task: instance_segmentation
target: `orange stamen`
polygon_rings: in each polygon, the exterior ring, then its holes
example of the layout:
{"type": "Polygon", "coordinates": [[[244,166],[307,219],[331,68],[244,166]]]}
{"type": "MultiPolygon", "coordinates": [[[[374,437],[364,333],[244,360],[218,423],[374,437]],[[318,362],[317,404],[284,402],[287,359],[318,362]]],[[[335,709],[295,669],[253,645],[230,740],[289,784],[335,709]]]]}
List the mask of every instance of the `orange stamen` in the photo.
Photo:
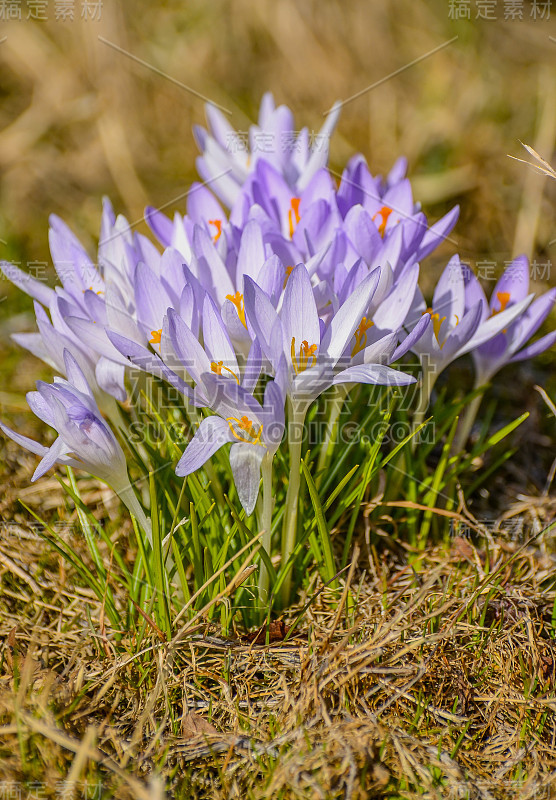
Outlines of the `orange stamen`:
{"type": "Polygon", "coordinates": [[[232,433],[237,440],[254,445],[260,444],[260,439],[262,434],[263,426],[262,424],[256,428],[251,420],[246,416],[242,416],[241,419],[233,417],[226,418],[232,433]],[[231,423],[236,423],[235,425],[231,423]]]}
{"type": "Polygon", "coordinates": [[[371,320],[368,321],[366,317],[363,317],[358,328],[357,329],[354,334],[355,340],[355,344],[352,350],[352,357],[366,347],[367,341],[367,330],[375,324],[371,320]]]}
{"type": "Polygon", "coordinates": [[[294,268],[293,265],[292,265],[285,267],[285,277],[284,281],[283,288],[285,288],[289,278],[294,268]]]}
{"type": "Polygon", "coordinates": [[[382,218],[382,221],[378,227],[378,231],[382,238],[384,237],[386,225],[389,217],[392,212],[391,208],[384,206],[372,216],[372,220],[375,221],[376,217],[379,216],[382,218]]]}
{"type": "Polygon", "coordinates": [[[220,237],[222,232],[222,220],[218,219],[214,219],[212,220],[208,220],[208,223],[216,227],[216,233],[213,237],[213,242],[216,243],[220,237]]]}
{"type": "Polygon", "coordinates": [[[500,304],[500,308],[493,311],[491,316],[494,316],[499,313],[503,312],[506,308],[511,298],[510,292],[497,292],[496,296],[500,304]]]}
{"type": "Polygon", "coordinates": [[[290,205],[291,207],[288,212],[289,230],[290,238],[293,237],[296,225],[299,223],[300,219],[299,207],[301,198],[295,197],[291,199],[290,205]]]}
{"type": "Polygon", "coordinates": [[[234,378],[239,386],[239,378],[236,373],[229,368],[223,365],[223,360],[218,362],[211,362],[211,371],[216,374],[222,376],[222,370],[229,372],[234,378]]]}
{"type": "Polygon", "coordinates": [[[296,356],[295,347],[295,337],[293,337],[291,343],[291,352],[292,364],[296,375],[305,370],[310,366],[315,366],[317,359],[316,354],[317,348],[317,344],[308,345],[307,340],[303,340],[299,349],[299,356],[296,356]],[[313,360],[311,364],[309,364],[309,359],[313,360]]]}
{"type": "Polygon", "coordinates": [[[435,336],[437,340],[442,348],[442,344],[440,344],[439,339],[440,330],[443,322],[447,319],[445,316],[441,318],[439,314],[433,311],[429,306],[424,313],[430,313],[433,324],[433,328],[435,336]]]}
{"type": "Polygon", "coordinates": [[[155,330],[151,331],[152,338],[149,341],[149,343],[154,344],[160,344],[161,340],[162,329],[158,329],[160,330],[155,330]]]}
{"type": "Polygon", "coordinates": [[[233,295],[226,295],[226,299],[230,300],[235,306],[237,310],[239,318],[245,328],[247,328],[245,314],[244,302],[243,295],[239,292],[237,292],[233,295]]]}

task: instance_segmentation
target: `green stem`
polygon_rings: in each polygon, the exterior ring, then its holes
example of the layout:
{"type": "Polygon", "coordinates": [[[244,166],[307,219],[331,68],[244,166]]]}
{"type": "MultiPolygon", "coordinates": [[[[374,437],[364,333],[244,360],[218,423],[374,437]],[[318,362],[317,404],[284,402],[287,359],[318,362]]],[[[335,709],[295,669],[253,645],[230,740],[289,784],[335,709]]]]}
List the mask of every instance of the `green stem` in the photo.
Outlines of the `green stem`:
{"type": "Polygon", "coordinates": [[[317,471],[316,486],[319,487],[324,476],[324,472],[329,464],[331,458],[336,444],[336,432],[338,425],[338,421],[342,411],[344,403],[349,391],[348,387],[344,385],[336,386],[336,391],[334,396],[331,400],[331,409],[324,438],[321,447],[317,467],[317,471]]]}
{"type": "MultiPolygon", "coordinates": [[[[430,401],[431,394],[438,376],[438,372],[432,369],[428,369],[424,366],[422,372],[419,402],[414,414],[413,423],[413,429],[416,430],[419,426],[424,421],[430,401]]],[[[411,441],[411,451],[415,452],[417,445],[417,438],[413,437],[411,441]]]]}
{"type": "MultiPolygon", "coordinates": [[[[452,445],[451,454],[455,455],[464,450],[484,395],[481,393],[476,396],[467,407],[463,416],[460,420],[456,436],[452,445]]],[[[478,388],[476,385],[474,388],[478,388]]]]}
{"type": "MultiPolygon", "coordinates": [[[[290,461],[289,476],[282,536],[281,566],[284,571],[289,559],[294,550],[296,542],[298,501],[300,485],[300,470],[303,435],[303,425],[306,411],[306,407],[294,409],[293,403],[289,400],[290,421],[288,432],[288,438],[290,461]]],[[[287,606],[290,600],[292,577],[292,565],[288,565],[283,582],[281,590],[282,605],[287,606]]]]}
{"type": "Polygon", "coordinates": [[[130,483],[128,483],[114,488],[119,497],[131,513],[135,518],[146,535],[151,547],[153,543],[152,536],[152,529],[151,522],[146,516],[140,504],[130,483]]]}
{"type": "MultiPolygon", "coordinates": [[[[270,453],[266,453],[262,460],[261,466],[262,480],[263,508],[260,523],[260,527],[264,531],[261,540],[262,546],[270,558],[271,552],[272,516],[274,504],[272,479],[273,457],[270,453]]],[[[269,580],[269,574],[264,562],[261,561],[259,576],[259,598],[261,607],[268,602],[269,580]]]]}

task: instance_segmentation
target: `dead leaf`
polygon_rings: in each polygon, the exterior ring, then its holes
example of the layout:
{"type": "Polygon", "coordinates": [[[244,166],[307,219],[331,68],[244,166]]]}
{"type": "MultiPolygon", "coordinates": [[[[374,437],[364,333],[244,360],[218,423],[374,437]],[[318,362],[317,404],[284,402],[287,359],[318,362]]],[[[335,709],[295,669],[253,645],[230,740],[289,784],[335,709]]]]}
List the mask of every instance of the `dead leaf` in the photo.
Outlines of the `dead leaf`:
{"type": "Polygon", "coordinates": [[[16,639],[17,625],[9,633],[6,639],[6,662],[10,670],[13,672],[14,662],[14,657],[16,654],[16,639]]]}
{"type": "Polygon", "coordinates": [[[275,621],[271,621],[268,626],[263,626],[257,631],[248,634],[244,637],[247,642],[254,644],[267,644],[267,631],[268,633],[268,643],[283,641],[290,629],[283,620],[277,620],[275,621]]]}
{"type": "Polygon", "coordinates": [[[215,734],[219,732],[209,722],[199,715],[194,712],[190,712],[185,715],[182,720],[182,737],[185,739],[191,739],[203,734],[215,734]]]}
{"type": "Polygon", "coordinates": [[[457,535],[453,540],[451,552],[452,557],[458,560],[467,560],[474,563],[474,551],[472,546],[466,538],[457,535]]]}

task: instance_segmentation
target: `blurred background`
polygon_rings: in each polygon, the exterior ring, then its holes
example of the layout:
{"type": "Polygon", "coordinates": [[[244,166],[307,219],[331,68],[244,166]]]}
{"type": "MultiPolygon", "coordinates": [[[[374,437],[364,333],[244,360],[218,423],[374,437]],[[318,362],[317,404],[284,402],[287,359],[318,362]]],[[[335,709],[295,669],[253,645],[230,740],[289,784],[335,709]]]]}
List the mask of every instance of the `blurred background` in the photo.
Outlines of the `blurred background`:
{"type": "MultiPolygon", "coordinates": [[[[415,196],[433,222],[457,201],[462,215],[450,240],[421,266],[425,286],[432,281],[455,250],[486,278],[489,291],[511,257],[523,251],[534,261],[533,287],[537,292],[556,284],[556,184],[509,157],[528,158],[520,139],[553,163],[556,134],[556,3],[515,0],[350,0],[211,0],[163,3],[71,0],[8,0],[0,4],[0,257],[52,276],[47,240],[48,214],[54,211],[67,221],[95,257],[102,195],[110,195],[116,209],[146,232],[141,219],[146,202],[184,212],[187,187],[196,177],[192,124],[204,122],[203,95],[231,111],[230,122],[242,132],[255,120],[262,93],[268,90],[293,109],[297,126],[318,131],[332,102],[355,97],[345,104],[331,148],[331,167],[339,173],[352,153],[363,152],[373,173],[385,173],[399,155],[407,155],[415,196]]],[[[0,356],[4,378],[0,413],[26,407],[22,396],[47,369],[10,343],[9,332],[34,328],[31,301],[4,281],[0,289],[0,356]]],[[[542,381],[554,397],[554,355],[547,354],[524,368],[524,387],[542,381]]],[[[541,400],[532,392],[539,415],[547,414],[541,400]]],[[[502,376],[514,381],[509,367],[502,376]]]]}

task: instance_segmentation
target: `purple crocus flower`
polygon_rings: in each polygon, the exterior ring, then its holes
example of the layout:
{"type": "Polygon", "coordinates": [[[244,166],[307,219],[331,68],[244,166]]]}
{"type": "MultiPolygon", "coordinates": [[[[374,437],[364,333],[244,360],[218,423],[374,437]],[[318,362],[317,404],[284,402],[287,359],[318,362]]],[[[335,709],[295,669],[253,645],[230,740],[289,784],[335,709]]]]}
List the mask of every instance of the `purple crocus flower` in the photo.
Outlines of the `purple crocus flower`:
{"type": "Polygon", "coordinates": [[[5,276],[35,299],[35,310],[39,333],[14,334],[13,339],[65,375],[64,350],[68,350],[78,363],[101,407],[114,419],[114,402],[106,394],[121,401],[126,399],[124,364],[118,353],[103,336],[103,326],[108,325],[135,339],[139,334],[134,320],[133,287],[134,274],[138,263],[153,265],[160,261],[160,254],[145,237],[132,233],[126,220],[115,216],[109,201],[105,199],[101,224],[101,237],[98,250],[99,266],[94,264],[79,241],[63,221],[53,214],[50,219],[49,241],[53,262],[62,285],[53,289],[4,261],[1,266],[5,276]]]}
{"type": "Polygon", "coordinates": [[[257,342],[252,342],[245,365],[240,368],[237,356],[223,319],[211,297],[205,293],[201,308],[203,344],[184,318],[171,307],[166,308],[156,347],[160,352],[160,356],[137,342],[110,330],[105,331],[109,340],[122,356],[141,369],[163,379],[178,389],[192,406],[209,406],[209,400],[205,394],[203,374],[210,373],[241,385],[246,391],[252,391],[257,383],[261,369],[261,353],[257,342]],[[192,392],[191,381],[196,385],[196,390],[192,392]]]}
{"type": "Polygon", "coordinates": [[[453,256],[441,276],[435,289],[431,307],[427,307],[420,289],[416,289],[415,298],[410,315],[410,322],[405,325],[410,331],[414,328],[422,314],[429,313],[432,321],[425,334],[412,346],[412,350],[420,357],[423,367],[432,382],[430,388],[442,370],[458,357],[474,350],[498,334],[524,311],[531,301],[532,295],[523,298],[511,308],[507,308],[495,316],[484,315],[483,303],[479,299],[470,306],[466,306],[464,269],[458,256],[453,256]]]}
{"type": "Polygon", "coordinates": [[[303,416],[310,403],[320,394],[334,384],[351,383],[366,383],[384,385],[404,385],[414,382],[414,378],[379,363],[342,364],[341,359],[350,341],[359,327],[378,284],[380,275],[378,269],[364,278],[325,325],[319,318],[310,278],[305,265],[299,264],[292,270],[287,283],[280,312],[276,311],[266,294],[253,280],[246,278],[246,314],[252,325],[262,350],[270,365],[284,395],[289,397],[299,406],[295,411],[303,416]]]}
{"type": "Polygon", "coordinates": [[[25,448],[40,456],[41,460],[32,477],[32,481],[37,480],[56,464],[62,464],[84,470],[110,485],[138,520],[146,532],[150,533],[150,526],[129,482],[125,456],[120,445],[101,414],[83,373],[73,356],[66,349],[64,353],[65,369],[68,379],[55,378],[53,385],[37,381],[37,391],[27,393],[27,401],[32,411],[43,421],[57,431],[58,437],[50,447],[46,447],[0,423],[0,429],[10,438],[25,448]]]}
{"type": "Polygon", "coordinates": [[[176,212],[172,220],[160,211],[150,206],[145,210],[145,219],[154,234],[164,247],[172,247],[181,252],[188,264],[192,256],[192,243],[195,226],[200,226],[212,240],[220,256],[225,258],[231,234],[227,214],[218,201],[206,186],[195,181],[188,192],[186,201],[187,213],[183,216],[176,212]]]}
{"type": "MultiPolygon", "coordinates": [[[[531,345],[526,346],[527,341],[535,334],[550,312],[556,301],[556,288],[553,288],[533,301],[516,319],[495,336],[474,350],[472,354],[476,372],[476,387],[481,386],[488,382],[506,364],[531,358],[543,352],[556,342],[556,331],[550,332],[531,345]]],[[[481,322],[497,317],[507,309],[511,309],[523,302],[527,296],[529,285],[529,263],[526,255],[520,255],[509,265],[494,287],[489,304],[477,277],[468,269],[466,276],[465,297],[467,305],[481,304],[481,322]]]]}
{"type": "Polygon", "coordinates": [[[230,443],[229,459],[239,499],[247,515],[252,514],[258,496],[262,461],[266,454],[272,458],[278,448],[284,434],[284,399],[276,383],[272,380],[266,385],[263,406],[258,403],[250,393],[236,383],[210,373],[204,373],[200,379],[207,406],[217,414],[202,420],[196,433],[187,446],[176,467],[176,475],[187,476],[201,467],[224,445],[230,443]]]}
{"type": "Polygon", "coordinates": [[[243,140],[242,135],[233,129],[223,114],[211,104],[205,106],[209,130],[195,125],[194,134],[202,154],[197,160],[198,171],[204,181],[210,182],[215,192],[228,207],[232,207],[244,183],[260,159],[267,161],[280,171],[291,188],[297,193],[305,187],[315,172],[327,163],[329,150],[329,139],[338,119],[340,108],[337,104],[328,115],[323,126],[311,144],[307,128],[296,133],[291,109],[283,105],[276,107],[271,93],[266,93],[262,98],[258,123],[250,127],[247,143],[243,140]]]}
{"type": "Polygon", "coordinates": [[[359,241],[358,252],[372,267],[375,263],[369,260],[369,251],[381,259],[381,263],[388,261],[396,272],[411,260],[420,261],[431,253],[452,230],[459,216],[459,206],[455,207],[430,227],[425,216],[421,211],[420,205],[413,200],[411,185],[405,175],[407,164],[405,159],[398,160],[385,181],[371,175],[363,155],[356,155],[350,160],[343,173],[337,193],[337,204],[353,243],[359,241]],[[380,237],[383,241],[383,252],[378,252],[381,248],[380,237]]]}

